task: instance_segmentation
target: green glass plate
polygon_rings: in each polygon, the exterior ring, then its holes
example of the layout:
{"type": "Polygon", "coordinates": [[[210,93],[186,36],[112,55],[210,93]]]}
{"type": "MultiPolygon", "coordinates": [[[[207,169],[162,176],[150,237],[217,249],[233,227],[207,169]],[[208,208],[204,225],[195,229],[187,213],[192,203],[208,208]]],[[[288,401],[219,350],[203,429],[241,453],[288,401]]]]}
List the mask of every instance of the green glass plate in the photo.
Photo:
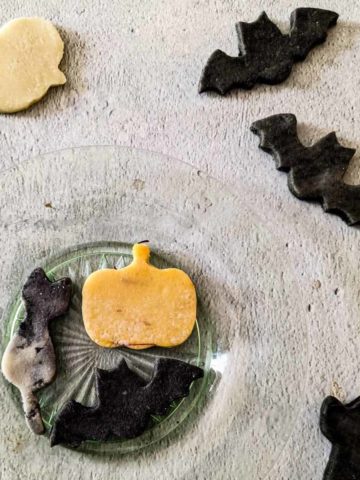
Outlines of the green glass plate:
{"type": "MultiPolygon", "coordinates": [[[[140,474],[129,465],[140,464],[142,478],[158,478],[157,472],[167,472],[175,478],[173,467],[185,478],[193,478],[199,473],[218,468],[220,477],[226,466],[227,478],[246,479],[265,478],[277,462],[299,419],[305,402],[309,367],[308,314],[299,281],[302,271],[294,250],[287,243],[287,232],[276,232],[266,211],[255,213],[250,203],[260,198],[263,192],[253,185],[237,185],[237,193],[190,165],[156,153],[128,148],[96,146],[63,150],[39,157],[0,174],[0,262],[2,277],[0,289],[1,332],[5,343],[23,315],[19,301],[20,289],[32,269],[42,265],[54,276],[70,275],[75,279],[76,289],[70,315],[53,322],[52,329],[59,362],[59,375],[53,384],[39,393],[46,423],[50,426],[58,409],[70,395],[90,405],[94,400],[93,372],[97,365],[113,367],[124,356],[143,377],[149,376],[156,355],[170,355],[202,366],[205,370],[205,378],[194,383],[189,397],[174,405],[168,416],[154,419],[146,432],[136,439],[122,442],[87,443],[81,448],[87,452],[109,453],[113,459],[126,452],[126,458],[121,459],[121,474],[136,479],[140,474]],[[198,325],[188,342],[175,349],[151,349],[144,351],[102,349],[93,345],[85,335],[79,313],[81,284],[87,274],[105,264],[120,265],[129,261],[129,245],[148,238],[158,265],[171,265],[186,271],[195,283],[200,305],[198,325]],[[129,453],[146,446],[141,452],[129,453]]],[[[50,452],[48,439],[36,437],[26,430],[24,418],[12,405],[14,399],[19,406],[17,392],[0,377],[0,393],[4,414],[0,427],[0,439],[20,433],[27,436],[30,450],[45,458],[49,455],[60,456],[66,473],[78,453],[56,447],[50,452]]],[[[101,464],[107,473],[112,467],[105,457],[101,464]]]]}
{"type": "MultiPolygon", "coordinates": [[[[128,362],[132,369],[146,380],[150,380],[156,359],[160,356],[169,356],[202,367],[205,371],[204,378],[195,382],[191,387],[189,397],[172,403],[166,416],[152,416],[148,430],[140,437],[131,440],[99,442],[89,441],[82,444],[81,449],[85,451],[131,452],[148,445],[162,438],[181,424],[206,393],[210,385],[210,363],[213,355],[211,329],[199,305],[196,325],[190,338],[183,344],[175,348],[167,349],[155,347],[142,351],[123,348],[112,349],[100,347],[91,340],[85,330],[81,312],[82,298],[82,288],[85,280],[92,272],[105,268],[123,268],[132,262],[131,245],[113,242],[84,245],[71,249],[62,255],[49,260],[44,267],[49,278],[53,280],[68,276],[73,281],[73,293],[69,312],[65,317],[54,320],[50,326],[51,334],[56,353],[57,363],[57,375],[55,381],[37,394],[48,436],[57,414],[68,400],[72,399],[88,406],[96,404],[95,379],[96,368],[114,369],[123,358],[128,362]]],[[[4,341],[4,348],[26,315],[20,291],[9,309],[4,341]]],[[[160,257],[152,253],[151,260],[153,264],[160,268],[172,267],[160,257]]],[[[11,391],[19,408],[21,408],[21,399],[16,388],[11,387],[11,391]]]]}

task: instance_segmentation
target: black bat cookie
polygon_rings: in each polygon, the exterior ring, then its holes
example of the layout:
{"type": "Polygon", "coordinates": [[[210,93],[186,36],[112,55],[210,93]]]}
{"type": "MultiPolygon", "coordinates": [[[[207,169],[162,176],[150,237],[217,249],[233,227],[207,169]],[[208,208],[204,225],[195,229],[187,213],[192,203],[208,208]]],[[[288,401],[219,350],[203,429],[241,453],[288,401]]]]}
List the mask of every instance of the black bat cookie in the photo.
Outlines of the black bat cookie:
{"type": "Polygon", "coordinates": [[[354,149],[346,148],[340,145],[334,132],[327,135],[310,147],[306,147],[299,141],[297,133],[297,121],[295,116],[291,114],[279,114],[254,122],[250,130],[260,137],[260,148],[273,156],[278,170],[289,172],[288,179],[288,185],[291,192],[300,199],[321,202],[324,210],[338,215],[350,225],[360,222],[360,186],[347,185],[342,181],[349,163],[355,152],[354,149]]]}
{"type": "Polygon", "coordinates": [[[323,434],[332,444],[332,448],[329,460],[323,478],[325,480],[360,480],[360,397],[346,405],[343,404],[334,397],[330,396],[324,400],[321,408],[320,419],[320,428],[323,434]]]}
{"type": "Polygon", "coordinates": [[[290,74],[294,62],[304,60],[311,49],[315,46],[325,41],[328,29],[336,24],[338,17],[337,13],[325,10],[312,8],[299,8],[292,12],[290,19],[290,31],[289,35],[283,35],[279,29],[268,17],[264,11],[254,23],[240,22],[236,24],[239,46],[239,56],[233,58],[220,50],[216,50],[210,57],[202,73],[199,88],[200,93],[211,90],[223,95],[232,89],[237,88],[251,89],[256,83],[277,84],[285,80],[290,74]]]}
{"type": "Polygon", "coordinates": [[[2,371],[5,377],[19,389],[21,393],[25,416],[29,427],[34,433],[39,434],[43,433],[44,429],[39,406],[35,392],[52,381],[56,373],[55,354],[48,327],[49,321],[66,313],[70,305],[71,291],[71,278],[65,278],[52,283],[40,267],[33,271],[24,285],[22,293],[26,311],[26,317],[20,325],[18,330],[9,343],[5,351],[2,361],[2,371]]]}
{"type": "Polygon", "coordinates": [[[97,369],[97,405],[93,407],[86,407],[77,402],[72,400],[65,404],[58,415],[51,433],[50,441],[52,446],[63,443],[68,445],[75,446],[86,440],[95,440],[102,441],[112,438],[132,438],[140,435],[146,428],[152,415],[164,415],[173,401],[188,395],[190,386],[193,381],[203,376],[203,370],[195,366],[174,359],[160,358],[156,361],[152,379],[148,383],[127,367],[127,362],[123,359],[116,369],[109,371],[97,369]]]}

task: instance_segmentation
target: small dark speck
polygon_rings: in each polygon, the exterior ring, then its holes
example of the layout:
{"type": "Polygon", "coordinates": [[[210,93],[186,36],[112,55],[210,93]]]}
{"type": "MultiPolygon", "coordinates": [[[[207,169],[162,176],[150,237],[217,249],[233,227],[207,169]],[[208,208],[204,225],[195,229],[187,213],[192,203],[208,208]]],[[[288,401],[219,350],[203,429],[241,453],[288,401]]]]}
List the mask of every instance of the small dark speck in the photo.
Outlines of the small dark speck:
{"type": "Polygon", "coordinates": [[[338,295],[339,289],[340,288],[335,288],[334,293],[336,295],[338,295]]]}
{"type": "Polygon", "coordinates": [[[285,245],[287,249],[289,245],[289,244],[287,242],[285,245]]]}
{"type": "Polygon", "coordinates": [[[131,28],[131,33],[134,33],[134,28],[131,28]]]}
{"type": "Polygon", "coordinates": [[[37,353],[38,353],[42,350],[43,350],[44,347],[35,347],[36,354],[37,353]]]}
{"type": "Polygon", "coordinates": [[[55,209],[54,208],[51,202],[48,202],[43,205],[47,208],[55,209]]]}
{"type": "Polygon", "coordinates": [[[311,312],[311,306],[310,303],[307,307],[308,312],[311,312]]]}

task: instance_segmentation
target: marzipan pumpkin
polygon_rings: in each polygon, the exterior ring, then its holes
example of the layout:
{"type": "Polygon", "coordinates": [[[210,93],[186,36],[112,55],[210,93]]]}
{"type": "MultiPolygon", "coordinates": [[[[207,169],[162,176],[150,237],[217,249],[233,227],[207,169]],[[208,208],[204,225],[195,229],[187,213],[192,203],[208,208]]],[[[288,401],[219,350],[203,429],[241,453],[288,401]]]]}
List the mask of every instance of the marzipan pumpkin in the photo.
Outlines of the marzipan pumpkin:
{"type": "Polygon", "coordinates": [[[133,261],[130,265],[119,270],[113,269],[105,269],[94,272],[86,279],[83,289],[83,298],[82,309],[84,322],[86,330],[91,339],[102,347],[111,347],[126,346],[133,349],[144,349],[155,345],[163,347],[173,347],[182,343],[191,335],[196,319],[196,293],[194,285],[188,275],[181,270],[173,268],[165,269],[158,269],[149,263],[150,251],[148,245],[142,243],[133,245],[133,261]]]}

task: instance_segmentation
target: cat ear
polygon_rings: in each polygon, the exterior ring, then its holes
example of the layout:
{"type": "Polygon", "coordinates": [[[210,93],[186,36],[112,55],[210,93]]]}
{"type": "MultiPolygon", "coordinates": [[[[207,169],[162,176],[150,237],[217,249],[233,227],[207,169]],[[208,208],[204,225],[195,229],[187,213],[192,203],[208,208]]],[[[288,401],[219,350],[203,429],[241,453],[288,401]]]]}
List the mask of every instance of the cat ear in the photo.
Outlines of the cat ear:
{"type": "Polygon", "coordinates": [[[46,275],[43,269],[39,267],[33,270],[28,278],[27,283],[26,281],[25,286],[30,283],[35,282],[36,282],[40,279],[47,279],[46,275]]]}
{"type": "Polygon", "coordinates": [[[32,271],[30,275],[24,285],[22,292],[24,300],[34,303],[38,295],[37,292],[40,285],[45,290],[50,283],[43,269],[41,268],[37,268],[32,271]]]}
{"type": "Polygon", "coordinates": [[[36,314],[42,317],[43,321],[47,322],[52,319],[62,315],[68,310],[71,293],[71,278],[64,278],[57,281],[51,282],[42,268],[37,268],[32,272],[24,285],[22,293],[27,313],[36,314]]]}
{"type": "Polygon", "coordinates": [[[66,78],[64,74],[64,73],[57,69],[52,76],[50,81],[53,86],[60,85],[62,85],[66,83],[66,78]]]}
{"type": "Polygon", "coordinates": [[[320,414],[320,427],[321,431],[325,437],[333,443],[337,443],[336,442],[337,437],[342,434],[338,430],[339,417],[346,414],[345,407],[338,399],[332,396],[327,396],[322,404],[320,414]]]}

